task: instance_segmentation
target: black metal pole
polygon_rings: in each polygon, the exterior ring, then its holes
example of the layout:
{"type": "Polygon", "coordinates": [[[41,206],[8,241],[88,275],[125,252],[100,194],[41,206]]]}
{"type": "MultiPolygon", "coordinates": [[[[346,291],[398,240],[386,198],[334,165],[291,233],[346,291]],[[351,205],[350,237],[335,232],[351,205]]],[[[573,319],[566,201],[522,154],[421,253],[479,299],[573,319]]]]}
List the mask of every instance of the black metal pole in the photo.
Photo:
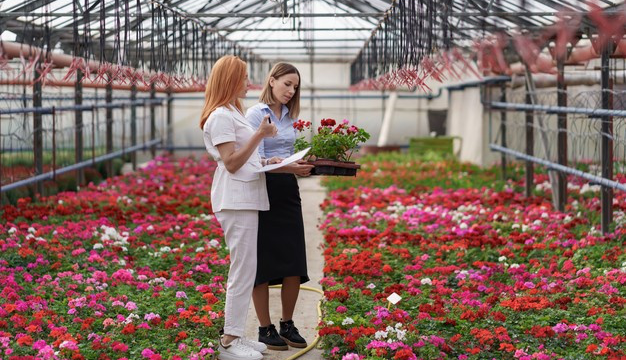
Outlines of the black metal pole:
{"type": "MultiPolygon", "coordinates": [[[[507,115],[506,111],[500,111],[501,121],[500,125],[501,139],[501,146],[507,149],[506,133],[506,129],[507,115]]],[[[501,156],[501,161],[502,179],[506,181],[506,154],[502,153],[501,156]]],[[[501,84],[501,94],[500,98],[501,102],[506,102],[506,84],[501,84]]]]}
{"type": "MultiPolygon", "coordinates": [[[[75,163],[79,163],[83,161],[83,110],[76,110],[75,113],[75,163]]],[[[75,93],[75,105],[81,106],[83,102],[83,93],[82,80],[84,75],[81,70],[77,70],[76,74],[75,93]]],[[[76,171],[76,184],[79,186],[83,186],[85,182],[84,170],[81,168],[76,171]]]]}
{"type": "MultiPolygon", "coordinates": [[[[526,111],[526,154],[530,156],[534,156],[534,115],[533,111],[526,111]]],[[[534,164],[530,161],[527,160],[525,166],[525,197],[531,197],[534,185],[534,164]]],[[[526,90],[526,104],[532,104],[532,100],[530,92],[527,85],[526,90]]]]}
{"type": "MultiPolygon", "coordinates": [[[[612,133],[612,116],[603,116],[601,128],[601,169],[603,178],[612,180],[612,168],[613,164],[612,149],[613,145],[611,137],[612,133]]],[[[610,55],[613,51],[610,42],[602,52],[601,61],[602,108],[606,109],[610,109],[610,55]]],[[[601,227],[603,235],[608,233],[612,219],[612,206],[613,192],[611,188],[602,186],[601,193],[601,227]]]]}
{"type": "Polygon", "coordinates": [[[173,129],[172,120],[173,114],[172,115],[173,106],[172,108],[173,100],[172,92],[171,88],[167,88],[167,118],[166,120],[167,124],[167,140],[166,144],[171,149],[169,150],[170,154],[174,154],[173,143],[173,129]]]}
{"type": "MultiPolygon", "coordinates": [[[[111,107],[107,107],[105,111],[106,111],[106,153],[108,154],[113,152],[113,110],[111,107]]],[[[112,84],[108,83],[106,86],[106,91],[105,100],[107,104],[112,103],[112,84]]],[[[112,160],[106,160],[105,165],[106,173],[107,177],[113,177],[113,165],[112,160]]]]}
{"type": "MultiPolygon", "coordinates": [[[[136,106],[134,102],[137,96],[137,88],[135,83],[131,87],[131,92],[130,94],[131,98],[131,102],[133,102],[133,105],[131,105],[131,121],[130,125],[131,137],[131,146],[135,146],[137,143],[137,133],[136,110],[136,106]]],[[[136,152],[131,152],[130,156],[133,170],[136,170],[137,166],[137,161],[136,152]]]]}
{"type": "MultiPolygon", "coordinates": [[[[34,167],[35,175],[43,174],[43,143],[42,114],[33,113],[33,145],[34,167]]],[[[42,107],[42,85],[40,81],[35,81],[33,85],[33,106],[38,107],[42,107]]],[[[36,182],[35,188],[36,194],[43,194],[43,181],[36,182]]],[[[35,67],[34,74],[35,80],[39,78],[39,74],[41,70],[40,63],[39,61],[35,67]]]]}
{"type": "MultiPolygon", "coordinates": [[[[558,131],[557,136],[557,163],[567,167],[567,113],[559,113],[557,116],[557,127],[558,131]]],[[[564,78],[564,60],[562,57],[557,60],[557,106],[567,107],[567,89],[564,78]]],[[[567,197],[567,174],[558,171],[557,176],[557,211],[564,211],[567,197]]]]}
{"type": "MultiPolygon", "coordinates": [[[[156,137],[156,133],[155,104],[151,102],[150,107],[150,140],[154,140],[156,137]]],[[[151,84],[150,93],[150,98],[153,99],[156,97],[156,88],[154,83],[151,84]]],[[[154,145],[150,147],[150,151],[153,159],[156,155],[156,145],[155,147],[154,145]]]]}

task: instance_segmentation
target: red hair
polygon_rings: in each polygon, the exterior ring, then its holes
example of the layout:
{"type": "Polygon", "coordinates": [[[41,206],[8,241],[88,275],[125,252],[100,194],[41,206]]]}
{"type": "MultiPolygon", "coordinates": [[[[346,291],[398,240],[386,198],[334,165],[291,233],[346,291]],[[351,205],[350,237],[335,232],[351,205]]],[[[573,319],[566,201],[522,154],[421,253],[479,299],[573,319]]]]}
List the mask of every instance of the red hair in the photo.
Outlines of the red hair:
{"type": "Polygon", "coordinates": [[[231,55],[227,55],[220,58],[214,65],[208,80],[205,92],[205,102],[200,121],[200,128],[203,129],[205,123],[212,112],[219,107],[224,106],[230,106],[233,98],[236,98],[235,102],[235,107],[243,113],[243,108],[240,100],[236,97],[241,90],[241,85],[245,80],[247,69],[246,63],[238,57],[231,55]]]}

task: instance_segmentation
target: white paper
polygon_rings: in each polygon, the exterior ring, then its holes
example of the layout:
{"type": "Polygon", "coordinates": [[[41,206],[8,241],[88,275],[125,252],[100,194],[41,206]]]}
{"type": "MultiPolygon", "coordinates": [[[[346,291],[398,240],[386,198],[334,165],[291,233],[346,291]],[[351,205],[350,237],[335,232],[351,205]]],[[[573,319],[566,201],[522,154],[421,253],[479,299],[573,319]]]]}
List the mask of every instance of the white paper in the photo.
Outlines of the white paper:
{"type": "Polygon", "coordinates": [[[296,153],[295,153],[287,158],[283,159],[280,163],[267,165],[255,171],[256,172],[265,172],[283,167],[290,164],[302,159],[308,152],[311,148],[310,147],[308,148],[303,150],[296,153]]]}

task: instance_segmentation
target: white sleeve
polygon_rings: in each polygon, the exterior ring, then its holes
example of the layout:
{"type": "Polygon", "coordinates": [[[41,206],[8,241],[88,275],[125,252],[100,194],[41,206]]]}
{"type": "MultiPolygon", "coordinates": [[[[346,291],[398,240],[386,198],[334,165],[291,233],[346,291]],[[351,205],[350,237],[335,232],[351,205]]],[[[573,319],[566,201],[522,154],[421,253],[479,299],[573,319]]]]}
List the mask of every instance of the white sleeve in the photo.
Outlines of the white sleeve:
{"type": "Polygon", "coordinates": [[[208,128],[209,135],[214,146],[224,143],[229,142],[236,142],[236,136],[234,122],[233,117],[223,112],[212,113],[207,121],[209,121],[208,128]]]}

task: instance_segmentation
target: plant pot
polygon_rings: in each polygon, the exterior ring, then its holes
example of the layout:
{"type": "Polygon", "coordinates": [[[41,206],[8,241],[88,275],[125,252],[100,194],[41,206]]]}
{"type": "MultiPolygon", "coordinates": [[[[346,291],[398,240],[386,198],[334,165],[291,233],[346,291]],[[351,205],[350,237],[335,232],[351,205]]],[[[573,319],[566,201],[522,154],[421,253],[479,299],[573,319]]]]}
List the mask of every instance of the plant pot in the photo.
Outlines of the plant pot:
{"type": "Polygon", "coordinates": [[[309,161],[310,164],[315,165],[311,172],[311,175],[322,175],[345,176],[356,176],[357,171],[362,166],[351,161],[339,161],[327,159],[316,159],[318,160],[309,161]]]}

